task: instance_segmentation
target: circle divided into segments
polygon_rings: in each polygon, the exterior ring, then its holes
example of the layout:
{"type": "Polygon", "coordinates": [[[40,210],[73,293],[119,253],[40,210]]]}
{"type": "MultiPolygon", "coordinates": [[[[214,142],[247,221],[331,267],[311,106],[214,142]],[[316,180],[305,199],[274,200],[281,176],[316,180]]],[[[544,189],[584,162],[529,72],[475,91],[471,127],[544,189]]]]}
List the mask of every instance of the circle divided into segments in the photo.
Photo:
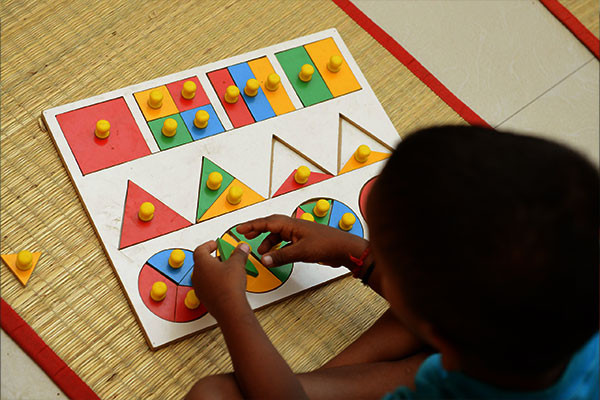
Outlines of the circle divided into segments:
{"type": "Polygon", "coordinates": [[[165,249],[155,254],[147,260],[140,272],[138,279],[138,289],[143,302],[150,311],[161,318],[173,322],[187,322],[192,321],[201,317],[207,313],[205,308],[201,303],[196,309],[189,309],[185,304],[186,297],[191,290],[193,290],[191,278],[193,270],[193,255],[192,251],[185,249],[181,249],[185,255],[182,267],[174,268],[169,265],[169,258],[174,249],[165,249]],[[160,301],[153,300],[150,294],[152,286],[156,282],[164,282],[167,287],[166,297],[160,301]]]}
{"type": "MultiPolygon", "coordinates": [[[[269,234],[269,232],[265,232],[253,239],[248,239],[243,235],[237,232],[236,226],[226,231],[218,241],[218,255],[223,260],[228,259],[231,253],[240,242],[246,242],[250,247],[250,252],[246,266],[246,274],[247,278],[246,291],[252,293],[265,293],[276,289],[283,285],[289,278],[293,270],[293,263],[291,263],[272,268],[268,268],[262,265],[261,260],[262,256],[258,252],[258,248],[262,242],[269,234]]],[[[283,243],[278,246],[286,245],[283,243]]]]}
{"type": "Polygon", "coordinates": [[[330,226],[340,230],[340,222],[345,214],[349,213],[354,216],[355,220],[351,228],[347,232],[364,238],[364,230],[361,222],[356,213],[348,206],[342,202],[331,198],[316,198],[305,201],[294,210],[294,216],[297,218],[301,218],[304,213],[311,214],[315,222],[330,226]],[[315,207],[320,200],[326,201],[329,205],[329,206],[326,212],[323,216],[319,216],[315,211],[315,207]]]}

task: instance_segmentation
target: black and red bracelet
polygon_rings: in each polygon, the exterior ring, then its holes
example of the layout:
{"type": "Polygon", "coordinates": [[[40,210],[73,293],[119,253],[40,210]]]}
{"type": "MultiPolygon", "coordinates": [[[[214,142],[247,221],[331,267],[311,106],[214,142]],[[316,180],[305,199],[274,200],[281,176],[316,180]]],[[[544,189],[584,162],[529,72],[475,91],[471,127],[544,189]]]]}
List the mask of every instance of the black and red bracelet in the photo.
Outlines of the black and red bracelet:
{"type": "Polygon", "coordinates": [[[357,258],[350,254],[349,255],[350,260],[356,265],[351,271],[354,278],[360,278],[363,284],[368,285],[368,280],[374,268],[374,262],[371,263],[361,278],[360,274],[364,265],[366,259],[370,252],[370,247],[367,247],[363,252],[360,257],[357,258]]]}

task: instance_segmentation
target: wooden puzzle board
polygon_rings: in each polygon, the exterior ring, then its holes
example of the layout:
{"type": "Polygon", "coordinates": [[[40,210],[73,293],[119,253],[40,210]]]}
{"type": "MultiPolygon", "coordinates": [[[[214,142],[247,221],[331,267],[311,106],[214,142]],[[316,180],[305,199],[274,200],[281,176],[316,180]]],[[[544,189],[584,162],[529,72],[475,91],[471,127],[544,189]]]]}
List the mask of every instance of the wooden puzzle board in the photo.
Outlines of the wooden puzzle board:
{"type": "MultiPolygon", "coordinates": [[[[298,206],[311,199],[330,198],[347,205],[356,215],[366,234],[366,225],[359,209],[359,196],[362,186],[380,170],[383,162],[377,162],[340,174],[353,149],[364,142],[371,145],[375,153],[388,151],[400,140],[393,126],[336,30],[332,29],[132,86],[44,111],[43,117],[138,320],[151,347],[156,348],[214,325],[214,319],[209,315],[187,322],[173,322],[161,318],[146,306],[139,289],[140,271],[152,256],[166,249],[179,248],[192,250],[199,244],[221,236],[232,227],[250,218],[277,213],[292,215],[298,206]],[[171,115],[186,114],[176,103],[176,92],[168,113],[147,121],[143,101],[136,101],[145,91],[190,79],[196,78],[208,101],[212,109],[211,121],[220,122],[223,132],[197,137],[191,131],[192,140],[164,150],[152,131],[152,121],[171,115]],[[210,73],[265,57],[281,79],[281,85],[293,107],[293,111],[264,117],[250,111],[241,122],[221,99],[223,95],[210,73]],[[333,40],[360,89],[316,101],[306,97],[294,82],[294,74],[282,67],[279,57],[286,52],[329,39],[333,40]],[[122,246],[121,240],[126,194],[131,181],[189,222],[187,227],[127,246],[122,246]],[[90,116],[91,126],[80,127],[89,138],[83,154],[67,137],[70,133],[62,119],[74,112],[117,103],[120,110],[127,110],[124,124],[130,124],[122,137],[139,129],[139,137],[126,147],[132,150],[121,154],[125,159],[109,159],[110,166],[94,164],[92,160],[97,153],[107,158],[105,145],[94,138],[94,119],[111,119],[110,109],[90,116]],[[265,200],[198,223],[198,196],[204,156],[247,186],[265,200]],[[279,182],[297,167],[298,156],[332,178],[274,197],[274,180],[279,182]],[[275,157],[275,147],[292,150],[275,157]]],[[[252,308],[258,308],[343,275],[348,270],[296,263],[290,277],[274,290],[263,293],[247,293],[252,308]]],[[[113,122],[109,143],[122,136],[113,122]]],[[[315,76],[328,76],[322,65],[317,62],[315,76]]]]}

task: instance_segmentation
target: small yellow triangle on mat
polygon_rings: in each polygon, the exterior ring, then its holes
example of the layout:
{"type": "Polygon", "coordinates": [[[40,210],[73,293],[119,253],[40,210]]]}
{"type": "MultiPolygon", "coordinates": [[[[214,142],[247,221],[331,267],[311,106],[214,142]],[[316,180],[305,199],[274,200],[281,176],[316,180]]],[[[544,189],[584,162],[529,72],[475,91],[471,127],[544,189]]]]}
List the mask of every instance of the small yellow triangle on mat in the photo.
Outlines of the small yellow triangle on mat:
{"type": "Polygon", "coordinates": [[[17,258],[18,254],[11,254],[1,255],[2,260],[9,268],[13,272],[17,278],[22,284],[24,286],[26,285],[41,255],[41,252],[34,252],[30,254],[32,255],[31,267],[26,270],[22,270],[17,267],[17,258]]]}

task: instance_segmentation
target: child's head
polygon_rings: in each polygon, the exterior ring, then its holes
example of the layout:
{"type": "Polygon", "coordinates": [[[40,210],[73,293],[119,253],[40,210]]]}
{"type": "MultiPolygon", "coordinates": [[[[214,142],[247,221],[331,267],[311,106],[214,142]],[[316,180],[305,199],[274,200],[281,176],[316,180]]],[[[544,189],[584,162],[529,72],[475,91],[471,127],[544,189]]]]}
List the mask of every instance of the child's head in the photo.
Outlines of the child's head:
{"type": "Polygon", "coordinates": [[[420,334],[424,329],[450,346],[460,358],[459,365],[472,367],[478,364],[514,373],[535,374],[565,362],[599,328],[598,289],[599,177],[594,167],[573,151],[544,140],[474,127],[451,126],[428,129],[411,135],[398,146],[373,188],[369,197],[367,215],[373,249],[378,265],[385,275],[384,290],[390,298],[392,309],[420,334]]]}

